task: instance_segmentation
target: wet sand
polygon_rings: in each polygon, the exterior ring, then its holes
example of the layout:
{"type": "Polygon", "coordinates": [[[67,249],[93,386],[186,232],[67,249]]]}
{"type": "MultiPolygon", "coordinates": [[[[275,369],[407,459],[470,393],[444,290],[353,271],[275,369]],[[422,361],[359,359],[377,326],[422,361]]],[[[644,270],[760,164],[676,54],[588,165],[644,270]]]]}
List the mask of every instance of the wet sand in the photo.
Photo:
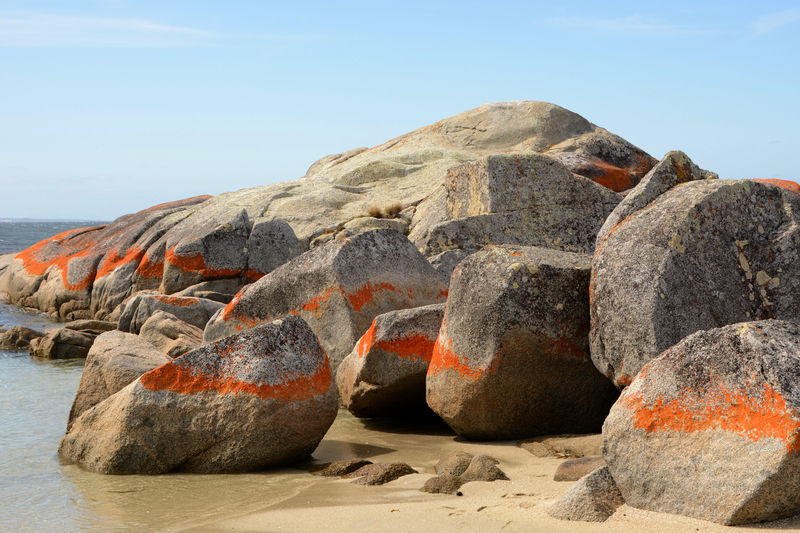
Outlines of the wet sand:
{"type": "Polygon", "coordinates": [[[175,530],[198,532],[227,531],[252,532],[350,532],[355,531],[398,532],[523,532],[542,531],[615,532],[619,531],[664,532],[696,532],[800,530],[800,517],[746,527],[731,528],[679,516],[643,511],[624,506],[605,523],[564,522],[549,518],[545,509],[570,487],[573,482],[555,482],[552,475],[563,459],[536,457],[512,442],[475,443],[460,440],[441,424],[400,422],[395,424],[363,422],[342,411],[313,457],[315,463],[362,457],[377,462],[406,462],[420,472],[381,486],[369,487],[357,485],[348,480],[322,478],[297,471],[286,478],[287,483],[277,483],[274,487],[279,494],[274,501],[252,502],[251,508],[219,509],[215,516],[199,516],[181,523],[175,530]],[[473,482],[462,486],[463,496],[426,494],[419,491],[426,480],[434,474],[434,467],[440,458],[454,451],[488,454],[497,458],[511,481],[473,482]]]}

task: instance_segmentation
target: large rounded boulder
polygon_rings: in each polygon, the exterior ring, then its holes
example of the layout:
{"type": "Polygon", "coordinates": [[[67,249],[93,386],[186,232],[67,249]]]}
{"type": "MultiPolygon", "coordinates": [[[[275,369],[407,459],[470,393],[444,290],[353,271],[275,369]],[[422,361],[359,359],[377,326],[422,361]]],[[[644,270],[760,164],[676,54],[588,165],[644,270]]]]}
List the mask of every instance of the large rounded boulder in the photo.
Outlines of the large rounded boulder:
{"type": "Polygon", "coordinates": [[[800,310],[796,296],[800,290],[800,195],[773,185],[746,180],[741,181],[701,179],[677,184],[607,229],[598,244],[592,263],[591,304],[591,354],[596,367],[620,387],[625,387],[646,363],[693,332],[745,321],[772,318],[800,321],[800,310]]]}
{"type": "Polygon", "coordinates": [[[613,385],[595,369],[589,357],[588,344],[589,319],[588,300],[590,257],[586,255],[534,247],[490,246],[466,259],[453,273],[445,315],[426,378],[426,395],[429,406],[458,433],[469,438],[502,439],[544,434],[597,432],[616,396],[613,385]]]}
{"type": "Polygon", "coordinates": [[[338,409],[338,399],[327,357],[310,328],[301,318],[291,316],[240,333],[201,347],[148,372],[112,396],[83,413],[75,420],[60,445],[59,456],[67,462],[77,463],[93,471],[112,474],[158,474],[177,470],[202,473],[240,472],[288,464],[305,458],[314,450],[334,420],[338,409]]]}
{"type": "Polygon", "coordinates": [[[208,342],[267,321],[289,315],[299,315],[307,321],[331,359],[334,370],[368,329],[375,316],[389,311],[444,302],[447,296],[447,282],[405,236],[393,230],[375,230],[344,238],[339,238],[313,249],[285,264],[239,292],[231,303],[213,317],[204,330],[204,340],[208,342]]]}
{"type": "Polygon", "coordinates": [[[361,338],[352,352],[342,361],[337,371],[337,384],[343,405],[356,416],[365,417],[404,413],[426,407],[425,394],[425,378],[442,321],[445,304],[435,304],[418,308],[393,311],[377,316],[366,333],[361,338]]]}
{"type": "Polygon", "coordinates": [[[648,510],[679,514],[729,525],[772,520],[800,513],[800,332],[800,326],[786,321],[769,320],[735,324],[692,334],[646,365],[613,407],[603,427],[605,460],[616,484],[629,505],[648,510]]]}

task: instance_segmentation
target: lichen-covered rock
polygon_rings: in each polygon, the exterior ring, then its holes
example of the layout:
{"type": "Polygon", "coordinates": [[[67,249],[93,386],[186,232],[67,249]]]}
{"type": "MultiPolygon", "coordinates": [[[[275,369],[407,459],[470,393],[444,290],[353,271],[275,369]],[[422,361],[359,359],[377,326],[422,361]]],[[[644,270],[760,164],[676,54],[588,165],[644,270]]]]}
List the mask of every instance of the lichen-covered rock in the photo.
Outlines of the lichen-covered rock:
{"type": "Polygon", "coordinates": [[[622,199],[620,195],[583,177],[573,175],[565,166],[555,159],[535,153],[511,153],[493,155],[450,169],[445,186],[446,220],[432,226],[421,239],[418,230],[411,236],[426,255],[435,255],[453,249],[473,251],[487,244],[508,244],[541,246],[575,252],[592,252],[598,231],[606,218],[622,199]]]}
{"type": "Polygon", "coordinates": [[[677,185],[618,223],[598,245],[592,264],[591,301],[591,354],[596,367],[620,387],[626,386],[648,361],[693,332],[749,320],[779,318],[800,322],[800,307],[796,304],[800,283],[800,195],[771,185],[751,181],[713,180],[702,179],[677,185]]]}
{"type": "Polygon", "coordinates": [[[469,438],[498,439],[556,433],[597,431],[616,395],[612,384],[594,369],[588,353],[588,308],[589,256],[534,247],[491,246],[469,257],[457,268],[452,277],[445,315],[427,375],[426,392],[428,405],[458,433],[469,438]]]}
{"type": "Polygon", "coordinates": [[[627,504],[643,509],[684,515],[729,525],[768,521],[800,513],[800,326],[784,321],[768,320],[735,324],[696,333],[686,338],[646,365],[614,405],[603,427],[605,461],[627,504]]]}
{"type": "Polygon", "coordinates": [[[67,431],[78,416],[123,388],[143,374],[165,363],[169,362],[170,358],[136,335],[119,331],[109,331],[98,336],[88,353],[86,362],[68,418],[67,431]]]}
{"type": "Polygon", "coordinates": [[[44,333],[22,326],[14,326],[6,330],[0,329],[0,349],[7,350],[27,350],[32,340],[40,338],[44,335],[44,333]]]}
{"type": "Polygon", "coordinates": [[[197,349],[148,372],[112,396],[81,414],[61,442],[59,454],[64,461],[78,464],[96,472],[121,474],[125,473],[158,474],[176,470],[201,473],[241,472],[289,464],[307,457],[316,447],[334,420],[339,405],[327,358],[310,328],[301,318],[292,316],[253,328],[197,349]]]}
{"type": "Polygon", "coordinates": [[[589,456],[578,458],[569,459],[560,464],[557,468],[553,478],[554,481],[576,481],[595,470],[606,465],[602,455],[595,456],[589,456]]]}
{"type": "Polygon", "coordinates": [[[632,189],[606,219],[597,235],[597,243],[603,242],[609,233],[622,221],[654,201],[657,197],[680,184],[692,181],[704,179],[703,172],[683,152],[677,151],[670,152],[644,176],[640,182],[632,189]]]}
{"type": "Polygon", "coordinates": [[[425,393],[425,378],[443,317],[445,303],[409,309],[392,311],[377,316],[365,334],[361,337],[353,350],[339,365],[336,379],[342,405],[355,415],[361,417],[370,417],[400,413],[426,408],[425,393]]]}
{"type": "Polygon", "coordinates": [[[547,509],[548,515],[561,520],[596,522],[602,522],[608,519],[625,502],[607,467],[601,467],[583,477],[573,485],[552,505],[547,509]]]}
{"type": "Polygon", "coordinates": [[[143,323],[139,333],[140,337],[171,358],[175,358],[202,345],[202,329],[182,321],[170,313],[163,311],[158,311],[143,323]]]}
{"type": "Polygon", "coordinates": [[[331,360],[334,369],[353,348],[377,315],[394,310],[421,306],[446,301],[447,284],[406,237],[392,230],[376,230],[347,238],[333,240],[298,257],[245,288],[219,313],[208,324],[204,333],[204,341],[211,341],[266,321],[293,314],[303,317],[314,331],[331,360]]]}
{"type": "Polygon", "coordinates": [[[150,291],[142,291],[131,298],[125,304],[120,317],[118,326],[119,330],[138,334],[146,321],[159,311],[164,311],[173,315],[180,320],[201,329],[205,327],[208,322],[215,313],[226,306],[220,302],[207,299],[193,297],[165,295],[150,291]]]}
{"type": "Polygon", "coordinates": [[[173,294],[173,296],[180,297],[189,297],[202,298],[217,301],[225,304],[229,303],[240,289],[250,281],[246,283],[240,278],[231,278],[227,279],[222,279],[206,281],[193,285],[173,294]]]}
{"type": "MultiPolygon", "coordinates": [[[[441,190],[451,167],[495,153],[545,152],[564,161],[569,169],[613,188],[633,184],[647,159],[646,154],[573,112],[545,102],[517,101],[487,104],[418,129],[369,149],[361,148],[325,157],[313,164],[303,179],[223,193],[212,198],[205,196],[160,205],[122,217],[105,226],[70,231],[43,241],[19,254],[0,259],[0,294],[6,293],[12,303],[37,308],[62,319],[111,317],[122,301],[138,291],[153,289],[172,294],[194,284],[221,279],[252,281],[305,250],[318,237],[366,216],[371,205],[383,208],[399,203],[407,210],[408,232],[416,244],[437,224],[449,219],[440,209],[441,190]],[[620,175],[627,180],[623,185],[608,177],[620,175]]],[[[497,237],[497,230],[504,222],[500,216],[475,234],[482,239],[497,237]]],[[[515,221],[517,235],[537,228],[515,221]]],[[[355,228],[343,230],[343,234],[362,231],[361,222],[354,222],[355,228]]],[[[586,221],[575,218],[575,223],[584,226],[586,221]]],[[[558,209],[543,217],[558,216],[558,209]]]]}
{"type": "Polygon", "coordinates": [[[64,328],[80,331],[90,332],[99,335],[104,332],[111,331],[117,329],[117,323],[112,321],[93,320],[85,319],[79,319],[62,324],[64,328]]]}
{"type": "Polygon", "coordinates": [[[385,484],[406,475],[417,473],[418,472],[405,463],[372,463],[364,466],[342,477],[346,479],[355,479],[354,483],[368,486],[385,484]]]}
{"type": "Polygon", "coordinates": [[[60,359],[85,358],[98,334],[90,331],[78,331],[67,328],[57,328],[46,332],[42,337],[31,339],[29,347],[29,353],[31,356],[50,359],[60,359]]]}

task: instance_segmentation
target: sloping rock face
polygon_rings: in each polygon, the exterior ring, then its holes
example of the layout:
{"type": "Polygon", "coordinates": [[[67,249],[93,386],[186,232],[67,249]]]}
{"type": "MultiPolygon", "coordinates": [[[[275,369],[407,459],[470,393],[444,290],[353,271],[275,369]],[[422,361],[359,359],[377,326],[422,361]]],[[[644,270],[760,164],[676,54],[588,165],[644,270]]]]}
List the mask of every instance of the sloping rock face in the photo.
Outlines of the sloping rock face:
{"type": "Polygon", "coordinates": [[[334,420],[338,407],[337,395],[327,358],[308,325],[299,317],[287,317],[243,332],[202,347],[148,372],[114,395],[80,415],[62,441],[58,454],[63,460],[79,464],[96,472],[118,474],[130,473],[157,474],[177,470],[202,473],[241,472],[288,464],[307,457],[316,447],[334,420]]]}
{"type": "MultiPolygon", "coordinates": [[[[517,153],[544,152],[563,162],[571,171],[619,191],[635,184],[655,162],[639,149],[563,108],[543,102],[520,101],[488,104],[419,129],[370,149],[358,149],[324,158],[312,165],[304,179],[236,191],[210,198],[202,197],[161,205],[118,219],[107,226],[70,231],[46,240],[9,259],[0,259],[0,294],[6,293],[11,303],[37,308],[63,319],[108,317],[121,302],[136,292],[152,288],[168,295],[204,281],[223,279],[254,280],[308,249],[310,241],[367,214],[371,206],[382,208],[400,202],[408,219],[403,232],[426,237],[434,226],[449,219],[440,206],[449,168],[489,155],[508,151],[517,153]]],[[[503,224],[519,234],[532,230],[532,224],[516,215],[494,216],[490,224],[478,224],[476,242],[496,234],[496,229],[503,224]]],[[[366,228],[347,228],[350,233],[366,228]]]]}
{"type": "Polygon", "coordinates": [[[171,358],[175,358],[200,346],[203,333],[202,329],[182,321],[170,313],[163,311],[156,311],[143,325],[139,333],[140,337],[171,358]]]}
{"type": "Polygon", "coordinates": [[[589,256],[534,247],[490,246],[466,259],[453,273],[445,316],[427,373],[426,392],[428,405],[458,433],[469,438],[500,439],[545,434],[597,432],[616,396],[613,385],[593,367],[588,350],[589,315],[588,310],[589,256]]]}
{"type": "Polygon", "coordinates": [[[163,295],[152,291],[141,291],[125,303],[119,321],[118,329],[125,332],[138,333],[149,318],[159,311],[170,313],[182,321],[201,329],[205,327],[208,322],[215,313],[226,306],[220,302],[201,298],[192,297],[163,295]]]}
{"type": "Polygon", "coordinates": [[[597,522],[603,522],[613,515],[617,508],[625,503],[621,493],[607,467],[603,466],[581,478],[547,510],[548,514],[553,517],[562,520],[597,522]]]}
{"type": "Polygon", "coordinates": [[[68,432],[75,418],[84,412],[123,388],[146,372],[170,361],[168,357],[141,338],[135,335],[118,331],[113,331],[101,334],[95,341],[88,353],[86,362],[68,418],[67,429],[68,432]]]}
{"type": "Polygon", "coordinates": [[[368,328],[376,316],[394,310],[444,302],[447,296],[447,284],[407,238],[392,230],[375,230],[349,238],[337,239],[307,252],[240,291],[231,303],[213,317],[204,330],[204,341],[212,341],[254,325],[290,315],[302,316],[314,331],[330,359],[334,371],[368,328]]]}
{"type": "Polygon", "coordinates": [[[705,179],[677,185],[619,222],[599,243],[592,262],[591,305],[591,353],[595,365],[621,388],[627,385],[646,363],[693,332],[749,320],[775,318],[800,321],[800,310],[796,297],[800,288],[800,225],[800,195],[771,185],[751,181],[709,180],[705,179]]]}
{"type": "Polygon", "coordinates": [[[426,407],[425,394],[425,378],[442,321],[445,303],[410,309],[394,311],[377,316],[367,331],[359,340],[354,349],[339,365],[336,378],[342,405],[355,415],[361,417],[370,417],[412,412],[426,407]]]}
{"type": "Polygon", "coordinates": [[[511,153],[494,155],[451,168],[444,186],[443,204],[437,211],[445,221],[431,225],[420,221],[409,236],[428,256],[456,249],[474,251],[487,244],[509,244],[541,246],[575,252],[592,253],[597,233],[604,221],[622,199],[620,195],[583,177],[574,175],[559,161],[550,157],[534,153],[511,153]]]}
{"type": "Polygon", "coordinates": [[[796,324],[784,321],[768,320],[735,324],[691,335],[645,366],[615,405],[604,425],[604,454],[609,470],[627,503],[638,508],[684,515],[729,525],[768,521],[800,513],[800,380],[800,329],[796,324]]]}

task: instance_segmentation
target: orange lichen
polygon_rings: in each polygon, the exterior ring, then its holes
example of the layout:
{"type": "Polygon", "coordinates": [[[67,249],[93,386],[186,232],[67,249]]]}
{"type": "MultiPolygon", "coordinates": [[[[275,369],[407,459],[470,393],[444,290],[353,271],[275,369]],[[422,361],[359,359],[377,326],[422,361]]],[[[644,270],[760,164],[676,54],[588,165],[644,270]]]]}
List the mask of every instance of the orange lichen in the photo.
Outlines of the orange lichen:
{"type": "Polygon", "coordinates": [[[331,383],[331,371],[326,357],[324,363],[317,368],[316,372],[310,375],[301,375],[297,376],[287,375],[282,376],[283,382],[272,385],[265,383],[251,383],[240,381],[230,377],[203,374],[192,368],[185,369],[178,360],[163,365],[142,375],[140,379],[142,386],[153,391],[168,391],[188,395],[212,391],[223,395],[230,394],[239,395],[240,393],[254,395],[264,399],[279,399],[287,402],[304,401],[327,392],[331,383]]]}
{"type": "Polygon", "coordinates": [[[373,300],[378,292],[389,291],[397,292],[400,290],[389,283],[381,282],[374,284],[368,282],[352,293],[345,293],[344,295],[347,300],[354,311],[358,312],[366,305],[373,300]]]}
{"type": "Polygon", "coordinates": [[[379,350],[395,354],[400,357],[407,358],[413,360],[421,359],[430,362],[436,342],[425,335],[416,333],[412,333],[392,340],[384,339],[376,341],[376,325],[374,320],[370,327],[357,343],[356,350],[358,357],[362,358],[372,349],[379,350]]]}
{"type": "Polygon", "coordinates": [[[168,305],[183,307],[188,307],[199,304],[198,299],[193,297],[184,297],[163,295],[155,295],[155,298],[159,301],[168,305]]]}
{"type": "Polygon", "coordinates": [[[176,254],[173,247],[166,252],[166,262],[186,272],[201,274],[205,279],[220,278],[229,278],[236,277],[244,273],[242,269],[216,269],[207,266],[203,257],[200,253],[189,255],[182,255],[176,254]]]}
{"type": "Polygon", "coordinates": [[[306,311],[314,313],[318,312],[320,308],[320,304],[324,303],[334,292],[334,288],[330,287],[328,290],[313,298],[307,302],[301,305],[302,309],[306,311]]]}
{"type": "Polygon", "coordinates": [[[755,181],[762,183],[766,183],[774,185],[781,188],[795,192],[800,193],[800,184],[793,181],[780,179],[756,179],[755,181]]]}
{"type": "Polygon", "coordinates": [[[129,249],[124,255],[120,255],[117,251],[112,251],[105,257],[96,274],[96,278],[101,278],[109,274],[119,267],[134,262],[139,263],[144,255],[145,251],[137,247],[129,249]]]}
{"type": "Polygon", "coordinates": [[[715,390],[705,391],[699,397],[692,390],[680,398],[668,401],[660,398],[654,403],[646,402],[640,393],[626,394],[619,400],[620,404],[633,412],[634,426],[650,433],[658,431],[672,431],[686,433],[705,431],[725,431],[737,434],[754,441],[770,438],[784,442],[791,453],[800,453],[800,422],[796,417],[797,413],[788,407],[784,398],[773,387],[765,383],[761,394],[757,389],[732,391],[721,385],[715,390]]]}
{"type": "Polygon", "coordinates": [[[376,335],[376,325],[374,320],[367,331],[359,340],[356,346],[356,351],[359,358],[363,358],[369,350],[373,343],[376,335]]]}
{"type": "Polygon", "coordinates": [[[82,290],[88,288],[94,280],[96,272],[93,268],[83,279],[70,283],[67,276],[69,261],[76,258],[86,257],[94,253],[92,248],[98,241],[94,234],[105,226],[96,227],[80,228],[66,231],[39,242],[17,254],[14,258],[21,261],[24,269],[29,275],[42,276],[53,266],[60,271],[64,286],[70,290],[82,290]],[[42,260],[39,259],[40,253],[51,244],[59,247],[59,253],[54,257],[42,260]]]}
{"type": "Polygon", "coordinates": [[[617,387],[621,388],[629,386],[632,382],[632,378],[631,376],[627,374],[623,374],[614,380],[614,384],[615,383],[617,387]]]}
{"type": "Polygon", "coordinates": [[[621,192],[635,186],[634,176],[630,170],[624,169],[610,164],[598,159],[592,160],[592,165],[599,174],[591,178],[594,182],[616,192],[621,192]]]}

